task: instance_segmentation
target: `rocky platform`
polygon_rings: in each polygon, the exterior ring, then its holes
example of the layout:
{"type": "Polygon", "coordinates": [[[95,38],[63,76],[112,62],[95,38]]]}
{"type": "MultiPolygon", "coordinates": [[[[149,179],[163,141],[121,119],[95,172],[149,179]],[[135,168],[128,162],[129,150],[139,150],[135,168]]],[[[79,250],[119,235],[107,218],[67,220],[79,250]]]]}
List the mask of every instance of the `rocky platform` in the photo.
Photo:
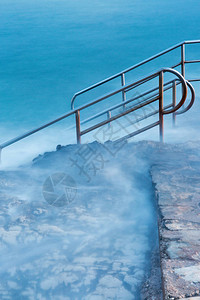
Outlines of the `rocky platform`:
{"type": "Polygon", "coordinates": [[[152,142],[126,143],[117,153],[114,144],[101,145],[96,143],[78,147],[74,146],[58,147],[57,151],[40,156],[29,166],[24,166],[16,171],[0,172],[0,196],[1,212],[0,216],[1,272],[0,294],[2,299],[43,299],[48,296],[48,299],[63,299],[63,295],[67,295],[66,299],[149,299],[153,300],[170,299],[189,299],[200,300],[200,150],[200,142],[190,142],[185,144],[173,145],[152,142]],[[73,186],[67,192],[68,198],[61,197],[55,201],[53,197],[44,200],[49,178],[54,180],[53,174],[63,175],[63,172],[73,177],[77,184],[77,196],[72,202],[63,203],[70,199],[73,186]],[[156,196],[159,220],[160,256],[155,229],[157,225],[153,216],[155,209],[152,203],[154,190],[156,196]],[[93,160],[87,169],[80,168],[80,154],[86,153],[89,159],[93,153],[93,160]],[[151,269],[149,272],[149,261],[151,259],[151,269]],[[162,288],[160,284],[162,272],[162,288]],[[141,289],[142,280],[144,283],[141,289]]]}
{"type": "Polygon", "coordinates": [[[159,217],[160,255],[161,253],[161,267],[163,279],[163,283],[164,299],[191,299],[200,300],[200,155],[198,143],[186,143],[188,144],[170,147],[166,145],[162,148],[154,153],[154,164],[151,170],[152,178],[155,185],[156,195],[158,203],[159,217]]]}

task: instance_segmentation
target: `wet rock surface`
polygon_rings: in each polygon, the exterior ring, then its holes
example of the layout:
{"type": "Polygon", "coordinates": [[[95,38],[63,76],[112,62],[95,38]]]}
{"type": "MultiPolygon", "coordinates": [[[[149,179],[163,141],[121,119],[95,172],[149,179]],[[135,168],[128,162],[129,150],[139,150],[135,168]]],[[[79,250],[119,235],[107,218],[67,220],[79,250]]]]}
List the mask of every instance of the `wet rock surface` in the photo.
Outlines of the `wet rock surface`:
{"type": "MultiPolygon", "coordinates": [[[[93,143],[86,150],[84,145],[78,147],[74,145],[62,147],[51,153],[46,153],[36,158],[31,166],[24,166],[18,170],[0,173],[1,225],[0,235],[1,253],[1,270],[2,280],[0,286],[1,299],[8,299],[12,297],[23,299],[44,299],[47,295],[49,299],[62,299],[63,295],[68,299],[143,299],[162,300],[161,274],[165,299],[190,299],[200,300],[200,150],[200,142],[175,145],[170,145],[151,142],[138,142],[124,145],[120,152],[116,152],[114,144],[104,145],[93,143]],[[70,186],[66,194],[68,199],[60,198],[56,207],[51,191],[52,198],[45,202],[43,185],[49,177],[54,180],[54,173],[62,177],[63,172],[74,178],[77,184],[76,200],[65,203],[72,196],[74,187],[70,186]],[[92,152],[99,165],[97,169],[92,169],[94,160],[87,170],[77,168],[77,152],[81,150],[92,152]],[[158,248],[157,233],[155,233],[156,221],[151,210],[156,210],[152,204],[155,189],[159,219],[160,253],[158,248]],[[110,157],[104,152],[110,152],[110,157]]],[[[60,189],[55,191],[60,195],[60,189]]]]}
{"type": "Polygon", "coordinates": [[[131,145],[124,146],[121,152],[116,152],[115,147],[94,143],[87,145],[73,145],[60,148],[56,151],[39,156],[31,165],[23,166],[17,170],[0,171],[0,255],[0,299],[53,299],[82,299],[136,299],[140,299],[141,285],[149,273],[149,263],[157,232],[156,214],[152,202],[154,197],[151,179],[149,175],[149,164],[138,158],[131,145]],[[74,197],[75,185],[76,181],[76,193],[74,197]]]}
{"type": "Polygon", "coordinates": [[[199,143],[189,143],[175,147],[165,146],[159,151],[155,151],[154,156],[155,165],[152,166],[151,174],[155,187],[159,210],[159,230],[160,240],[161,266],[163,278],[164,299],[180,299],[192,297],[192,299],[200,299],[200,150],[199,143]],[[166,152],[161,155],[164,150],[166,152]]]}

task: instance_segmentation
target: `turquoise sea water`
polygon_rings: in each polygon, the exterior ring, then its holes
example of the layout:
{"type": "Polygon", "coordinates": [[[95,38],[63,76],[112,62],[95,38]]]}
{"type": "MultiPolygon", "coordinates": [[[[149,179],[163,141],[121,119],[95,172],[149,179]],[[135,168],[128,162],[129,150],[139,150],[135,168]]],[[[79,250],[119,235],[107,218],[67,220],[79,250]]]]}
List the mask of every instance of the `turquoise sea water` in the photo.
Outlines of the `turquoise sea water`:
{"type": "Polygon", "coordinates": [[[70,108],[70,99],[75,92],[136,63],[166,48],[183,40],[195,39],[199,37],[200,20],[199,15],[199,1],[175,1],[169,0],[159,1],[155,0],[142,2],[133,0],[82,1],[72,0],[65,1],[61,0],[28,0],[24,1],[0,0],[0,7],[0,126],[9,128],[16,127],[28,129],[63,113],[70,108]]]}

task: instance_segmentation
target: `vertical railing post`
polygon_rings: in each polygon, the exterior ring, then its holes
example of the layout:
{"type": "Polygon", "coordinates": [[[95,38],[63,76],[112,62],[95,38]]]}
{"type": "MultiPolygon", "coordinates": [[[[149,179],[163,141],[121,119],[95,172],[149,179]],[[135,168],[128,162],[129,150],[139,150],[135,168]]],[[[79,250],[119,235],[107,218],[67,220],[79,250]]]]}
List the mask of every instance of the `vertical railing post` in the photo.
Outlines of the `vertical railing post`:
{"type": "Polygon", "coordinates": [[[164,141],[163,136],[164,132],[163,115],[163,88],[164,74],[162,70],[159,74],[159,121],[160,125],[159,123],[160,138],[160,142],[163,142],[164,141]]]}
{"type": "Polygon", "coordinates": [[[80,110],[76,111],[76,130],[77,140],[77,144],[81,144],[81,138],[80,123],[80,111],[78,111],[80,110]]]}
{"type": "MultiPolygon", "coordinates": [[[[173,81],[172,90],[172,92],[173,96],[172,94],[173,104],[172,102],[173,108],[176,106],[176,80],[173,81]]],[[[173,122],[173,126],[175,126],[176,120],[176,114],[174,111],[172,115],[173,122]]]]}
{"type": "MultiPolygon", "coordinates": [[[[181,73],[184,78],[185,78],[185,46],[184,42],[181,46],[181,73]]],[[[183,85],[182,87],[182,94],[183,92],[183,85]]],[[[184,108],[184,103],[183,106],[184,108]]]]}
{"type": "MultiPolygon", "coordinates": [[[[121,85],[124,86],[125,86],[126,82],[125,84],[125,75],[123,72],[121,75],[121,85]]],[[[126,93],[123,89],[122,94],[122,100],[123,102],[126,101],[126,93]]],[[[124,104],[123,108],[125,109],[126,106],[124,104]]]]}
{"type": "Polygon", "coordinates": [[[181,46],[181,73],[184,78],[185,78],[185,46],[184,42],[181,46]]]}

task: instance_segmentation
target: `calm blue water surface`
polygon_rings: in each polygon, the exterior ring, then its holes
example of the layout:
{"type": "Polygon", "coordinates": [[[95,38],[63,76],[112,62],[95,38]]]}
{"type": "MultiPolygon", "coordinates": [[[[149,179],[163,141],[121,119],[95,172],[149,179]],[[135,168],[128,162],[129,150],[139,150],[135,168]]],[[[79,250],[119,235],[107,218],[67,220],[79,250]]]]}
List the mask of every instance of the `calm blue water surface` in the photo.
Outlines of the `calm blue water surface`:
{"type": "Polygon", "coordinates": [[[126,68],[166,48],[183,40],[198,39],[200,23],[199,12],[199,1],[193,0],[189,2],[184,0],[179,1],[165,0],[161,1],[155,0],[150,1],[128,0],[85,1],[71,0],[66,1],[62,0],[35,0],[18,1],[10,0],[0,0],[0,108],[0,126],[4,129],[1,141],[5,139],[7,133],[14,128],[18,129],[19,133],[31,128],[60,115],[70,109],[70,100],[75,92],[126,68]]]}

